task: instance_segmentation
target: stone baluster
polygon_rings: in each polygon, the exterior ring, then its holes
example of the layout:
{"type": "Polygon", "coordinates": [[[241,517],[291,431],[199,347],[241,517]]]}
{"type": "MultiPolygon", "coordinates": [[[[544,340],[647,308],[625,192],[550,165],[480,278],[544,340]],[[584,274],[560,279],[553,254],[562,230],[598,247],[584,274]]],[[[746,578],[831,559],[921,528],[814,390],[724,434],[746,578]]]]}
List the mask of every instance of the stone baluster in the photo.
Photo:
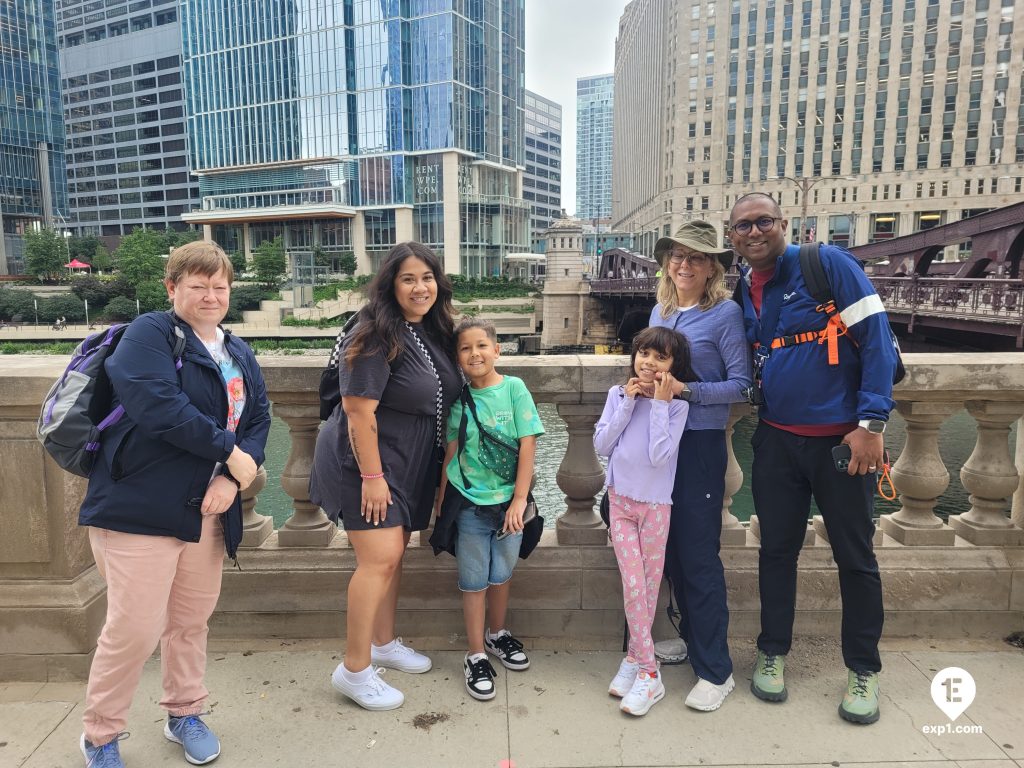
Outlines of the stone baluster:
{"type": "Polygon", "coordinates": [[[568,437],[567,449],[556,475],[556,481],[560,489],[565,493],[567,509],[556,521],[557,537],[559,544],[585,544],[602,545],[607,543],[607,533],[599,516],[595,510],[596,496],[601,490],[604,482],[604,473],[593,446],[594,428],[604,406],[596,404],[561,404],[556,405],[559,416],[566,422],[568,437]]]}
{"type": "Polygon", "coordinates": [[[270,516],[257,514],[255,510],[258,495],[267,485],[267,475],[265,467],[261,465],[253,482],[250,486],[241,492],[243,535],[240,547],[251,548],[259,547],[273,532],[273,521],[270,516]]]}
{"type": "Polygon", "coordinates": [[[319,406],[314,393],[289,393],[274,394],[273,413],[288,424],[291,447],[281,478],[282,489],[293,499],[294,514],[287,520],[278,532],[278,544],[283,547],[319,547],[329,545],[339,530],[309,498],[308,489],[316,438],[320,422],[318,410],[319,406]]]}
{"type": "Polygon", "coordinates": [[[958,402],[898,401],[896,408],[906,422],[907,441],[891,472],[893,484],[900,494],[901,509],[895,513],[881,516],[880,525],[883,532],[902,544],[910,546],[953,545],[956,533],[933,513],[934,507],[949,483],[950,477],[939,452],[939,430],[944,421],[963,406],[958,402]]]}
{"type": "Polygon", "coordinates": [[[1015,492],[1019,483],[1019,476],[1009,455],[1008,438],[1010,424],[1022,415],[1024,407],[1018,402],[968,401],[965,408],[978,423],[977,441],[974,450],[960,471],[961,483],[969,492],[970,510],[962,515],[950,516],[949,523],[960,537],[976,545],[1001,546],[1013,546],[1024,540],[1024,533],[1011,522],[1006,513],[1006,498],[1015,492]]]}
{"type": "Polygon", "coordinates": [[[746,403],[734,403],[731,407],[726,429],[727,465],[725,476],[725,484],[722,515],[721,545],[726,546],[744,546],[746,539],[746,530],[731,511],[734,496],[742,486],[743,478],[743,472],[735,456],[733,445],[733,440],[735,425],[740,419],[751,414],[751,407],[746,403]]]}
{"type": "Polygon", "coordinates": [[[1013,495],[1011,510],[1011,520],[1017,528],[1024,529],[1024,418],[1018,419],[1017,428],[1015,458],[1017,472],[1022,479],[1013,495]]]}

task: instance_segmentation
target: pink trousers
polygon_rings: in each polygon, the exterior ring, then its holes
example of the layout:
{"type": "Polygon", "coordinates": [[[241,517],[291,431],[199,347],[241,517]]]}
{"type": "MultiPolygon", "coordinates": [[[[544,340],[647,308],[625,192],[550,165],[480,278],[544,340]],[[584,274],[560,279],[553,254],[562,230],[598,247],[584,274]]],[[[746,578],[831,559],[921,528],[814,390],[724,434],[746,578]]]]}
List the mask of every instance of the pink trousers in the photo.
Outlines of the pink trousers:
{"type": "Polygon", "coordinates": [[[638,661],[641,669],[653,674],[657,669],[651,632],[656,613],[658,596],[664,568],[666,543],[668,537],[671,505],[641,502],[615,493],[614,488],[609,488],[610,516],[610,533],[622,580],[624,605],[629,634],[628,656],[638,661]]]}
{"type": "Polygon", "coordinates": [[[144,666],[159,641],[161,650],[163,697],[159,704],[175,717],[203,712],[208,694],[204,682],[208,621],[220,594],[224,549],[220,515],[204,516],[200,542],[187,543],[171,537],[130,534],[90,527],[90,542],[97,566],[107,583],[107,614],[90,671],[82,724],[87,740],[98,746],[113,740],[126,726],[127,715],[144,666]]]}

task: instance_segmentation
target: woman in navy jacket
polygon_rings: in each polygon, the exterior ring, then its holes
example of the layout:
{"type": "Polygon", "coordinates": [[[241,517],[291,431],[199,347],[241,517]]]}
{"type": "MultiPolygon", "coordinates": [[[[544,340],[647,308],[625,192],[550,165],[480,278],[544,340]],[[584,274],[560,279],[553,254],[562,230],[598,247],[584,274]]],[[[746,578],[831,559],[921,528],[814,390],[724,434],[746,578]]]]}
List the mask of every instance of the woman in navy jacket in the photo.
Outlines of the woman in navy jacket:
{"type": "Polygon", "coordinates": [[[224,554],[234,557],[242,534],[240,491],[251,483],[263,458],[271,418],[263,377],[250,347],[219,325],[227,313],[233,272],[228,256],[215,244],[198,242],[176,249],[167,262],[165,285],[174,310],[141,315],[128,328],[104,366],[125,416],[106,432],[78,521],[89,528],[90,542],[98,568],[107,582],[107,614],[90,673],[80,746],[89,766],[121,768],[118,741],[145,662],[160,641],[164,694],[160,704],[169,712],[164,735],[184,747],[186,759],[193,764],[209,763],[220,754],[220,743],[201,719],[208,693],[204,685],[207,623],[219,596],[224,554]],[[174,340],[181,333],[187,341],[179,364],[173,357],[174,340]]]}

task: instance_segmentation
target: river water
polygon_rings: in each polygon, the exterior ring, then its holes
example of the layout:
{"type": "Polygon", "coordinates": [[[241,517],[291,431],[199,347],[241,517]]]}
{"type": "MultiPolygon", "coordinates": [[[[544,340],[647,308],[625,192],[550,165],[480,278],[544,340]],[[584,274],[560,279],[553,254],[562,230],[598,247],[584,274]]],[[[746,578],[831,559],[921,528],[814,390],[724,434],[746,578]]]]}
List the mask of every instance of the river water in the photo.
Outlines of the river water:
{"type": "MultiPolygon", "coordinates": [[[[547,432],[538,442],[536,487],[534,493],[547,525],[553,527],[555,518],[564,511],[564,498],[555,481],[555,474],[566,450],[567,432],[553,404],[543,403],[537,406],[547,432]]],[[[960,483],[959,470],[972,452],[976,436],[975,421],[962,409],[946,421],[940,432],[940,452],[951,477],[949,486],[936,507],[937,514],[944,519],[950,514],[966,512],[969,508],[967,493],[960,483]]],[[[280,487],[279,479],[288,455],[289,443],[287,426],[280,419],[274,418],[270,434],[265,465],[268,473],[268,484],[259,497],[256,511],[274,517],[275,527],[279,527],[291,515],[291,500],[280,487]]],[[[743,418],[736,426],[733,443],[738,461],[744,472],[744,483],[734,499],[732,510],[740,520],[747,521],[753,512],[749,473],[752,454],[750,438],[756,425],[755,418],[743,418]]],[[[894,410],[886,434],[886,445],[894,463],[905,442],[905,422],[894,410]]],[[[899,509],[899,502],[888,502],[876,496],[876,514],[887,514],[899,509]]],[[[1012,456],[1015,442],[1015,428],[1011,432],[1009,445],[1012,456]]]]}

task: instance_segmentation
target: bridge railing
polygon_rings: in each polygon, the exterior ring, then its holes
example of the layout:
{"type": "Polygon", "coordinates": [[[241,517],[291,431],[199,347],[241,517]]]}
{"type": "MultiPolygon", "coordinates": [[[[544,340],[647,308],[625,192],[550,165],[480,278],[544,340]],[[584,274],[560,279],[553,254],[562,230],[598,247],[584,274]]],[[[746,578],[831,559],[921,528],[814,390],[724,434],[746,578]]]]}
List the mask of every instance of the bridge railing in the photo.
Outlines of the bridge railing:
{"type": "Polygon", "coordinates": [[[983,320],[992,319],[1011,319],[1024,320],[1024,281],[1017,279],[986,279],[922,278],[911,276],[907,277],[873,277],[872,281],[887,309],[922,314],[937,314],[983,320]]]}
{"type": "MultiPolygon", "coordinates": [[[[1024,505],[1019,472],[1024,462],[1024,431],[1018,428],[1016,463],[1009,449],[1010,428],[1024,415],[1024,354],[905,355],[908,375],[896,390],[897,409],[906,422],[906,444],[888,446],[899,457],[892,471],[902,508],[881,518],[876,543],[885,592],[888,633],[936,637],[1001,636],[1020,627],[1024,608],[1024,505]],[[946,467],[938,448],[940,425],[964,408],[977,422],[974,451],[962,467],[946,467]],[[934,512],[950,481],[950,471],[958,471],[970,506],[944,521],[934,512]]],[[[0,359],[0,617],[4,640],[0,653],[0,680],[80,678],[85,674],[105,612],[105,584],[94,567],[86,533],[76,523],[86,481],[59,470],[34,439],[39,403],[65,363],[64,358],[13,356],[0,359]]],[[[569,434],[555,477],[565,504],[542,512],[557,521],[530,559],[522,564],[513,585],[513,616],[518,632],[540,647],[613,648],[621,641],[621,585],[613,554],[595,508],[605,477],[593,447],[593,433],[609,386],[620,380],[628,359],[620,356],[503,357],[501,370],[523,379],[538,402],[553,403],[569,434]]],[[[287,424],[290,443],[279,486],[292,501],[292,515],[278,530],[259,510],[260,483],[244,494],[244,537],[240,571],[226,563],[224,588],[211,630],[220,637],[338,637],[344,624],[345,589],[356,563],[346,536],[309,500],[308,483],[319,423],[318,383],[323,357],[260,357],[275,417],[287,424]]],[[[406,557],[400,619],[423,647],[446,647],[463,626],[453,558],[434,558],[421,534],[406,557]]],[[[746,471],[732,455],[730,438],[722,519],[722,538],[733,633],[756,635],[759,610],[757,596],[758,522],[740,523],[729,509],[746,471]]],[[[800,568],[797,632],[837,631],[841,608],[826,530],[820,518],[809,521],[800,568]]],[[[730,428],[750,410],[739,404],[731,411],[730,428]]]]}

